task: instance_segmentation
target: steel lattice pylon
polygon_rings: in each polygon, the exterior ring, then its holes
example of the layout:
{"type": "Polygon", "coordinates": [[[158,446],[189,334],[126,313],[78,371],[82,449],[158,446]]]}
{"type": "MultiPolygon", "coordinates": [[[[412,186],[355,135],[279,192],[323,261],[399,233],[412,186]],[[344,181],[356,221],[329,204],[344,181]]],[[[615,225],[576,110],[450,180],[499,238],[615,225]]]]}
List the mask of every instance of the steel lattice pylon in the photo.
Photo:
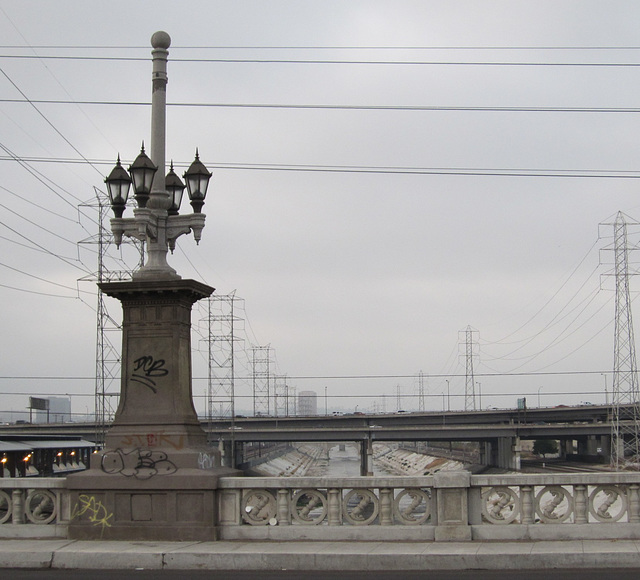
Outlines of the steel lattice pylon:
{"type": "Polygon", "coordinates": [[[418,376],[418,408],[419,412],[425,412],[425,398],[424,377],[424,373],[421,371],[419,371],[418,376]]]}
{"type": "Polygon", "coordinates": [[[632,466],[637,470],[640,466],[640,403],[638,395],[638,383],[634,337],[629,286],[629,247],[627,241],[627,224],[622,213],[618,212],[614,225],[615,277],[616,284],[615,307],[614,366],[612,397],[612,431],[611,454],[612,464],[618,469],[632,466]]]}
{"type": "Polygon", "coordinates": [[[271,348],[268,344],[267,346],[256,346],[252,347],[252,362],[253,394],[253,408],[254,416],[266,416],[270,415],[270,354],[271,348]]]}
{"type": "Polygon", "coordinates": [[[473,361],[474,353],[474,347],[473,332],[477,333],[479,331],[473,329],[470,325],[464,330],[465,336],[465,360],[466,364],[465,383],[465,411],[476,411],[475,383],[473,361]]]}
{"type": "MultiPolygon", "coordinates": [[[[121,359],[119,345],[121,338],[121,326],[110,316],[102,292],[98,286],[96,314],[97,329],[96,338],[96,367],[94,400],[95,410],[96,444],[103,445],[107,428],[115,413],[116,405],[112,404],[112,398],[118,399],[120,393],[119,382],[121,359]],[[117,340],[112,340],[112,336],[117,340]]],[[[84,277],[80,281],[102,282],[131,279],[134,268],[116,269],[109,266],[109,252],[114,245],[112,232],[105,226],[111,206],[107,194],[95,187],[96,202],[84,204],[80,207],[98,208],[98,233],[78,243],[97,245],[97,271],[91,275],[84,277]]],[[[138,240],[128,239],[122,243],[133,244],[139,257],[137,268],[143,263],[143,246],[138,240]]]]}
{"type": "Polygon", "coordinates": [[[288,410],[288,396],[287,375],[274,375],[273,385],[274,403],[274,413],[276,417],[284,417],[289,415],[288,410]]]}
{"type": "Polygon", "coordinates": [[[243,320],[236,315],[236,303],[244,299],[235,296],[235,290],[227,295],[211,295],[208,300],[208,383],[207,415],[210,422],[214,417],[231,418],[235,417],[235,342],[243,339],[236,337],[237,323],[243,320]]]}

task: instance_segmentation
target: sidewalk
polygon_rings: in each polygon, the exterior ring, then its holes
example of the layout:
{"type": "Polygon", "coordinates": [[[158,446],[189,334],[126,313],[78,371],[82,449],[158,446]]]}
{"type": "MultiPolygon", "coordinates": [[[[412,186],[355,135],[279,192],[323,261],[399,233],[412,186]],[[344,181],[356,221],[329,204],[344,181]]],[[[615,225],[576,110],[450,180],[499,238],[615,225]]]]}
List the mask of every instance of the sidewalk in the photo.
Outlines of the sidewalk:
{"type": "Polygon", "coordinates": [[[451,543],[367,542],[228,542],[94,542],[59,539],[39,540],[0,540],[0,568],[113,569],[148,569],[289,570],[414,570],[512,569],[633,568],[640,570],[640,541],[623,540],[615,541],[495,542],[451,543]]]}

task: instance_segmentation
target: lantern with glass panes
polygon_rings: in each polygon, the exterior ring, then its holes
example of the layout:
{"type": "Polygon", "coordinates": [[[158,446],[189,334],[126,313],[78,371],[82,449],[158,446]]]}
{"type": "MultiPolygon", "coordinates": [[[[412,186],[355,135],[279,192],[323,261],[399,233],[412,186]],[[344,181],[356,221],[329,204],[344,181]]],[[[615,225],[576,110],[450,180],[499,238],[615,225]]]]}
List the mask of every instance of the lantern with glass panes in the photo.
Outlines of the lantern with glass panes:
{"type": "Polygon", "coordinates": [[[158,258],[158,244],[164,246],[164,255],[168,249],[173,252],[177,238],[192,231],[196,242],[200,241],[205,219],[202,209],[205,199],[211,174],[200,160],[197,150],[195,160],[183,175],[186,185],[175,172],[172,162],[164,184],[164,192],[152,191],[154,177],[158,169],[144,152],[144,145],[139,155],[126,171],[122,165],[119,157],[116,165],[105,180],[114,216],[111,223],[115,243],[119,248],[124,235],[134,237],[148,244],[149,262],[141,270],[154,270],[153,274],[158,275],[165,271],[175,278],[170,267],[165,268],[166,257],[152,264],[152,257],[158,258]],[[137,203],[133,218],[123,218],[131,186],[137,203]],[[180,216],[179,212],[185,187],[194,213],[180,216]],[[153,196],[161,198],[152,207],[148,207],[148,200],[153,196]]]}

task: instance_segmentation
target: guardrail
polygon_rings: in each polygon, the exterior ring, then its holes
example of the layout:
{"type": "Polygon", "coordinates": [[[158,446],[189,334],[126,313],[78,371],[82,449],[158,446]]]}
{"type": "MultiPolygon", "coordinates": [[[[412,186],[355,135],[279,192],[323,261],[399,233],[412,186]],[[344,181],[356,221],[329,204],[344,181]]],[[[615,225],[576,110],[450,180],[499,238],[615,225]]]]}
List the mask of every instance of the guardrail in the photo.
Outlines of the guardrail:
{"type": "Polygon", "coordinates": [[[422,477],[294,478],[225,478],[220,480],[218,494],[219,534],[221,539],[326,540],[402,540],[406,541],[535,540],[630,538],[640,539],[640,473],[470,475],[460,470],[422,477]]]}
{"type": "Polygon", "coordinates": [[[70,517],[69,497],[65,478],[2,478],[0,482],[0,538],[50,537],[66,537],[68,524],[70,517]]]}
{"type": "MultiPolygon", "coordinates": [[[[314,477],[265,477],[259,478],[223,477],[218,480],[215,516],[219,539],[393,541],[477,541],[603,539],[640,539],[640,473],[540,474],[472,475],[462,470],[420,477],[362,477],[340,478],[314,477]]],[[[106,528],[117,522],[117,514],[100,514],[100,505],[70,505],[65,478],[0,479],[0,537],[66,537],[68,522],[77,515],[89,514],[97,526],[106,528]]]]}

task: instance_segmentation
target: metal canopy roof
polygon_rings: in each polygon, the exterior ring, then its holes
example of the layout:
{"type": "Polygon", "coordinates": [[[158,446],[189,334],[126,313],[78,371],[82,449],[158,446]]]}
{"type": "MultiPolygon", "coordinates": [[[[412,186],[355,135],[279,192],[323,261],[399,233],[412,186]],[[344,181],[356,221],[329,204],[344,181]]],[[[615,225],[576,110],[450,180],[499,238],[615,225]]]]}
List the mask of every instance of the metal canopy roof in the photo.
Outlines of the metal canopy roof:
{"type": "Polygon", "coordinates": [[[20,441],[20,443],[25,445],[29,449],[49,449],[53,448],[58,449],[67,449],[96,447],[96,444],[88,441],[79,439],[80,440],[34,440],[20,441]]]}
{"type": "Polygon", "coordinates": [[[34,447],[27,445],[18,442],[8,441],[0,441],[0,453],[3,453],[17,451],[32,451],[34,447]]]}

